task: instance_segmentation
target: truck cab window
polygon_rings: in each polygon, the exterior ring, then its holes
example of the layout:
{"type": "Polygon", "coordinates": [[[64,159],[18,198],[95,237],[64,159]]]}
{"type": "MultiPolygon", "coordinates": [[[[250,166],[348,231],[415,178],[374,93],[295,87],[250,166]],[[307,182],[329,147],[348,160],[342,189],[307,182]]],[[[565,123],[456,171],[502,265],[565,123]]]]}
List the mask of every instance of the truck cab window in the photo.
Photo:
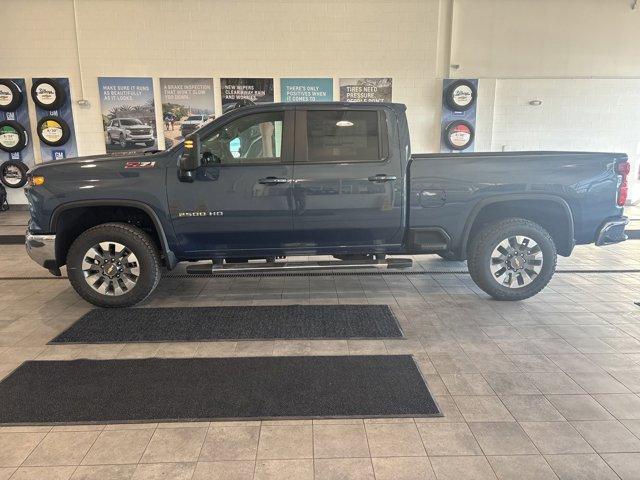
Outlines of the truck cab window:
{"type": "Polygon", "coordinates": [[[381,160],[378,116],[378,112],[373,110],[308,110],[307,116],[308,162],[369,162],[381,160]]]}
{"type": "Polygon", "coordinates": [[[244,116],[229,123],[212,133],[201,141],[202,161],[204,165],[229,164],[276,163],[281,161],[282,131],[284,112],[268,112],[244,116]]]}

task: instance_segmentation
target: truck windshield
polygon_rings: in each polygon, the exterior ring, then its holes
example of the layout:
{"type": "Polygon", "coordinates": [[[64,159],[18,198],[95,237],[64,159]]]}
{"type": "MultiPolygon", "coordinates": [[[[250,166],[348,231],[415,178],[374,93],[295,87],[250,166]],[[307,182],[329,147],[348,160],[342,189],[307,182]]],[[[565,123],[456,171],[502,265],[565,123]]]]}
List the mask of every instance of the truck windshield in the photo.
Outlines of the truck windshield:
{"type": "Polygon", "coordinates": [[[204,117],[195,115],[197,116],[190,116],[185,120],[190,121],[203,121],[204,119],[204,117]]]}
{"type": "Polygon", "coordinates": [[[120,119],[121,126],[122,125],[127,126],[138,125],[142,125],[142,123],[140,120],[136,119],[120,119]]]}

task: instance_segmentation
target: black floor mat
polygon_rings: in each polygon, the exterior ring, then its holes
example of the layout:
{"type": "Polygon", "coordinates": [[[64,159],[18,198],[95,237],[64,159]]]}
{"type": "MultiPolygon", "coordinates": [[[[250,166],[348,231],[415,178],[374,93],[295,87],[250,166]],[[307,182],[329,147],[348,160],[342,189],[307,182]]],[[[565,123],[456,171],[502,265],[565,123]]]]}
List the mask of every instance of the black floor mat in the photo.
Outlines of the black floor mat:
{"type": "Polygon", "coordinates": [[[0,245],[14,245],[25,244],[25,236],[23,235],[0,235],[0,245]]]}
{"type": "Polygon", "coordinates": [[[0,383],[0,424],[108,423],[240,419],[376,417],[418,417],[438,415],[439,411],[412,357],[404,356],[330,356],[174,359],[35,361],[26,362],[0,383]]]}
{"type": "Polygon", "coordinates": [[[255,339],[338,339],[402,337],[402,332],[395,316],[387,305],[284,305],[276,306],[173,307],[169,308],[94,309],[49,343],[110,343],[131,342],[240,340],[255,339]]]}

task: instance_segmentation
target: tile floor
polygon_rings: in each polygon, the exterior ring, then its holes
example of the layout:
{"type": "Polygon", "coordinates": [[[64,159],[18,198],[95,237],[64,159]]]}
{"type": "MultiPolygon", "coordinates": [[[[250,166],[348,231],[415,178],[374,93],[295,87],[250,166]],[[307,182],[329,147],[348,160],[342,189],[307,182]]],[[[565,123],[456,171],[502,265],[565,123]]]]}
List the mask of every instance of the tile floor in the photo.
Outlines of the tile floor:
{"type": "MultiPolygon", "coordinates": [[[[159,479],[355,479],[399,480],[428,479],[640,479],[640,308],[632,302],[640,300],[640,273],[559,273],[541,295],[520,303],[499,303],[486,298],[464,274],[241,278],[165,278],[147,306],[315,303],[389,303],[401,321],[407,339],[384,341],[277,341],[73,346],[46,346],[47,342],[91,307],[77,297],[64,279],[14,280],[5,278],[47,275],[27,259],[22,246],[0,247],[0,379],[27,359],[45,359],[276,355],[385,354],[409,353],[415,356],[445,416],[437,419],[410,419],[229,422],[53,427],[0,427],[0,480],[159,479]]],[[[571,259],[561,259],[559,269],[605,269],[640,268],[640,240],[608,248],[579,247],[571,259]]],[[[464,264],[451,264],[426,256],[416,258],[416,269],[464,269],[464,264]]],[[[23,212],[0,213],[0,235],[25,221],[23,212]]]]}

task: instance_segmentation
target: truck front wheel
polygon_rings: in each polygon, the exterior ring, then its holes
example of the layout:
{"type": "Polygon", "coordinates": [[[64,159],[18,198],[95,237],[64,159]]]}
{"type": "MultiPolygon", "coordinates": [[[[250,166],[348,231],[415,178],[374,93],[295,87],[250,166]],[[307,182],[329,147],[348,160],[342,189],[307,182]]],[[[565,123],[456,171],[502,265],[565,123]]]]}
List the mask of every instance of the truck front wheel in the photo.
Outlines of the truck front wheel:
{"type": "Polygon", "coordinates": [[[510,218],[487,225],[474,235],[470,242],[468,253],[468,268],[474,282],[485,292],[497,300],[523,300],[540,292],[549,282],[555,271],[557,260],[556,246],[551,236],[543,227],[532,221],[520,218],[510,218]]]}
{"type": "Polygon", "coordinates": [[[140,229],[126,223],[106,223],[86,230],[72,243],[67,256],[67,269],[70,282],[78,294],[87,301],[99,307],[126,307],[134,305],[146,299],[156,287],[160,279],[161,273],[160,258],[156,247],[150,236],[140,229]]]}

